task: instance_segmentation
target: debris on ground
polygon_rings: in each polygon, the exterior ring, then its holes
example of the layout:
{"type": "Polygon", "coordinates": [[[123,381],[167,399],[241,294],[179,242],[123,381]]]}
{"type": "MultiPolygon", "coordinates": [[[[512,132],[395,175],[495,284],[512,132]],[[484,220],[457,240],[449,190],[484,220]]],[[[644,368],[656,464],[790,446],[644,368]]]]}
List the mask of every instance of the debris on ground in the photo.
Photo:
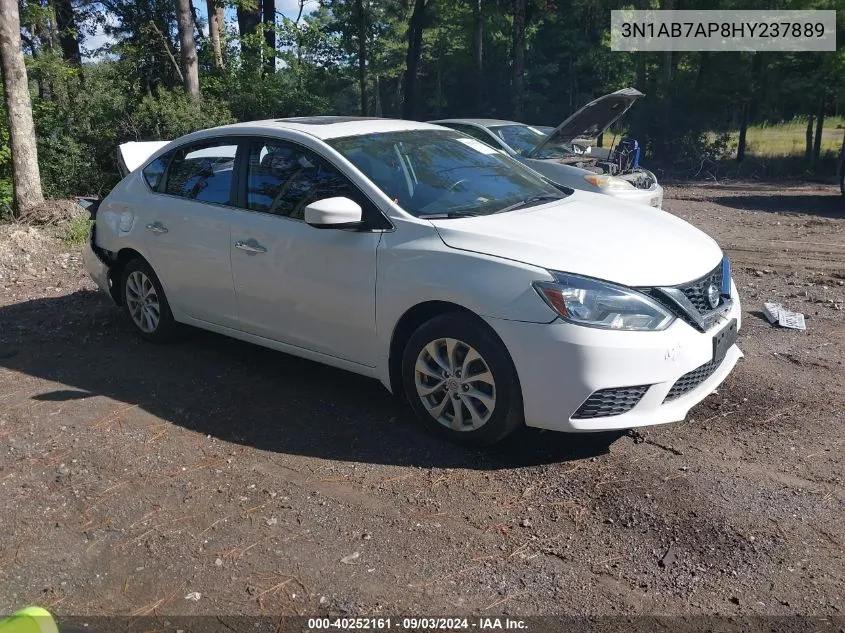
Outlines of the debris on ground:
{"type": "Polygon", "coordinates": [[[804,314],[787,310],[782,304],[771,302],[764,302],[763,306],[764,314],[771,324],[776,324],[781,327],[803,331],[806,331],[805,319],[804,314]]]}
{"type": "Polygon", "coordinates": [[[673,546],[670,546],[658,562],[658,565],[663,568],[666,568],[671,566],[677,562],[678,558],[677,554],[673,546]]]}
{"type": "Polygon", "coordinates": [[[345,564],[353,564],[360,556],[360,552],[356,551],[342,558],[341,557],[341,562],[345,564]]]}

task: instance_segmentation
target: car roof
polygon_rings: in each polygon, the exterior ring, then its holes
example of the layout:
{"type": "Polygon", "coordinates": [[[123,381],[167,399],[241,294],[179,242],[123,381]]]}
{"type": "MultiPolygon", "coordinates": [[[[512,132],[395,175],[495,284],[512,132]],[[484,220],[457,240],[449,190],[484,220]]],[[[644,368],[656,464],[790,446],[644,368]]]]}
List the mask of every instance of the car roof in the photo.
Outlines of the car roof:
{"type": "Polygon", "coordinates": [[[450,123],[459,124],[474,125],[484,127],[492,127],[502,125],[527,125],[516,121],[482,118],[455,118],[453,119],[444,119],[432,121],[428,123],[437,124],[446,124],[450,123]]]}
{"type": "Polygon", "coordinates": [[[343,116],[312,116],[310,117],[298,117],[245,122],[217,127],[205,131],[218,133],[223,132],[236,133],[247,128],[258,129],[263,128],[267,129],[288,130],[303,132],[324,140],[342,137],[378,133],[415,130],[438,129],[435,125],[428,123],[396,119],[343,116]]]}

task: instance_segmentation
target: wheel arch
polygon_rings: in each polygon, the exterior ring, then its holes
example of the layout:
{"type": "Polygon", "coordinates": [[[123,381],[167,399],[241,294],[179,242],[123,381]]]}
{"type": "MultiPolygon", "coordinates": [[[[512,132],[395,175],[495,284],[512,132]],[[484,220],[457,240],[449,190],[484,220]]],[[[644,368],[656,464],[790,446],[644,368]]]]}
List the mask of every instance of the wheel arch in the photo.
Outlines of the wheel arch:
{"type": "Polygon", "coordinates": [[[510,358],[510,354],[502,340],[492,327],[481,317],[471,310],[463,306],[452,302],[439,300],[430,300],[415,305],[404,312],[395,325],[390,341],[388,361],[388,372],[391,392],[395,395],[402,395],[402,378],[401,374],[402,358],[405,347],[413,332],[424,323],[438,316],[449,313],[459,313],[464,314],[480,327],[490,333],[501,344],[505,354],[510,358]]]}
{"type": "Polygon", "coordinates": [[[109,266],[110,288],[110,293],[113,299],[118,305],[122,305],[122,295],[120,286],[124,269],[127,263],[137,258],[147,261],[141,253],[132,248],[126,247],[117,252],[109,266]]]}

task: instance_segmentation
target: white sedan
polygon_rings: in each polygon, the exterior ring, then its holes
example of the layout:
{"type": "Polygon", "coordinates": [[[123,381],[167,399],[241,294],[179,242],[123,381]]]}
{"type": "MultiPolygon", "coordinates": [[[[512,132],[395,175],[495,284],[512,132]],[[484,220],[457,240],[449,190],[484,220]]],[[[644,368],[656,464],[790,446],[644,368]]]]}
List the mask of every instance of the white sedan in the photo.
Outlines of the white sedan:
{"type": "Polygon", "coordinates": [[[599,195],[558,187],[506,155],[454,130],[424,123],[342,117],[315,117],[244,123],[200,131],[163,145],[126,144],[121,153],[128,175],[100,202],[84,260],[90,275],[123,309],[140,336],[155,343],[170,339],[180,324],[188,324],[376,378],[389,390],[404,397],[420,420],[453,440],[479,444],[497,442],[522,425],[562,431],[598,431],[677,421],[724,380],[742,355],[735,343],[740,323],[740,304],[727,259],[712,238],[674,216],[599,195]]]}

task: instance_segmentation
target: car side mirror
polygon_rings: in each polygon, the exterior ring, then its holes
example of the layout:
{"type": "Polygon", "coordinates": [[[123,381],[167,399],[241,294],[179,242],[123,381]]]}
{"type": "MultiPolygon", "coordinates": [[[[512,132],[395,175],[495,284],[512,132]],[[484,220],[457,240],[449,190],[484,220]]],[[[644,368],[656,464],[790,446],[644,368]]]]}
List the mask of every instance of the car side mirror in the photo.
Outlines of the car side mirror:
{"type": "Polygon", "coordinates": [[[360,205],[347,197],[333,197],[316,201],[306,206],[304,210],[304,219],[306,223],[315,228],[324,229],[347,229],[360,228],[363,224],[363,212],[360,205]]]}

